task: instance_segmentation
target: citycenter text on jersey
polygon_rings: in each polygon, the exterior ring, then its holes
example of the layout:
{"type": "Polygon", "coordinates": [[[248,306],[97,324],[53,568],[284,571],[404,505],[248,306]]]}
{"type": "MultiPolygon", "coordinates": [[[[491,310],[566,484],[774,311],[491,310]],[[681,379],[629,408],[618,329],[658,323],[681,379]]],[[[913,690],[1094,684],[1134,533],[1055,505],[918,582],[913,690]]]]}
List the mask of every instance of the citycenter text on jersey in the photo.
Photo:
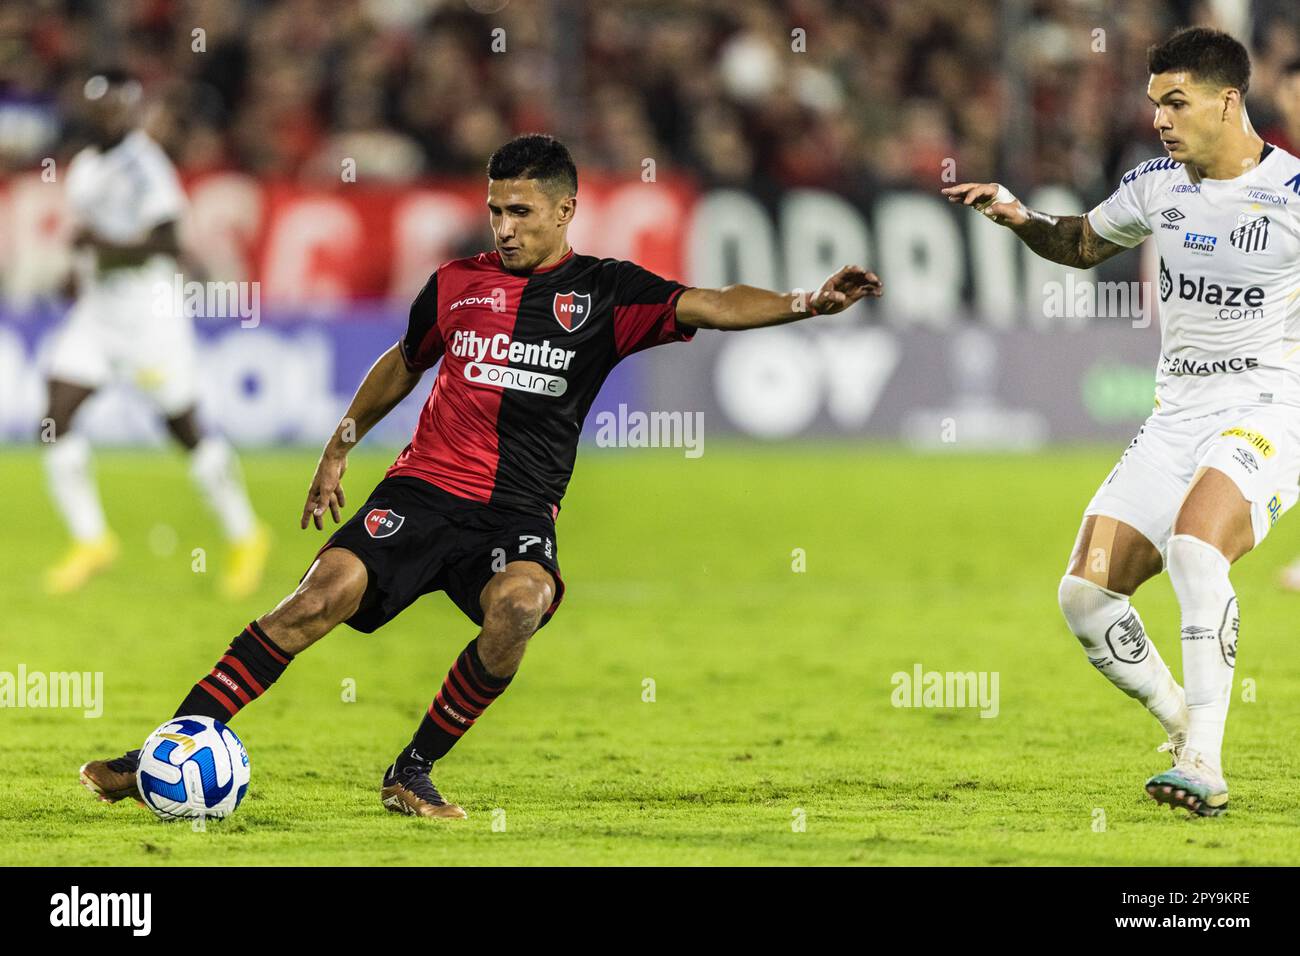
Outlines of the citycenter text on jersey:
{"type": "Polygon", "coordinates": [[[453,355],[479,362],[488,359],[557,370],[568,370],[576,351],[551,346],[549,339],[538,343],[526,343],[514,341],[508,333],[503,332],[487,336],[468,330],[455,330],[452,335],[449,349],[453,355]]]}

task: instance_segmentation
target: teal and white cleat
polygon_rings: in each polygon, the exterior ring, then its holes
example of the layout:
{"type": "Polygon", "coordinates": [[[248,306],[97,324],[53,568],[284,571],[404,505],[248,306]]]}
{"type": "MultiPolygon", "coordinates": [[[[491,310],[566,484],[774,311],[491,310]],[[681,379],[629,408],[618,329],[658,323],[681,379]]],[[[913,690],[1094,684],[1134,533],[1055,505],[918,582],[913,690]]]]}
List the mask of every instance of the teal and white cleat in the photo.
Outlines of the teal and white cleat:
{"type": "Polygon", "coordinates": [[[1208,765],[1199,754],[1186,751],[1175,745],[1171,748],[1179,758],[1174,767],[1150,778],[1145,785],[1146,792],[1159,803],[1166,804],[1173,808],[1181,807],[1199,816],[1218,816],[1228,809],[1228,787],[1221,773],[1208,765]]]}

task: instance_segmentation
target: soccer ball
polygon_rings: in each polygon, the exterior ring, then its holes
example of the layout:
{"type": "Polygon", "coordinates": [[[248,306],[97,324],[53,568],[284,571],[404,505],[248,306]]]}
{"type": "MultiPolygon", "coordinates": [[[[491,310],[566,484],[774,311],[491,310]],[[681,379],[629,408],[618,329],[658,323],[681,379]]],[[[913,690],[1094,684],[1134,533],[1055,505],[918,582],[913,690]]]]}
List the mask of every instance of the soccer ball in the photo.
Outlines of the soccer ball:
{"type": "Polygon", "coordinates": [[[244,796],[251,778],[248,755],[241,741],[225,724],[206,716],[175,717],[158,728],[143,743],[137,773],[139,791],[146,803],[160,819],[199,818],[223,818],[234,812],[244,796]]]}

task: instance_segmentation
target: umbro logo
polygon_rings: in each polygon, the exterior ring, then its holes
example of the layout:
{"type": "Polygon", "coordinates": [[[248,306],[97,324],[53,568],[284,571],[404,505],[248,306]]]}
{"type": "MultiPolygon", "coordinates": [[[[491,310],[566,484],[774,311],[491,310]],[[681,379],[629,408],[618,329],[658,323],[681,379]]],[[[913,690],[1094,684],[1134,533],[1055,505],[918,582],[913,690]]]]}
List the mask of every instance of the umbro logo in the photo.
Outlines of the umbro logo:
{"type": "Polygon", "coordinates": [[[1180,227],[1176,224],[1187,217],[1176,206],[1162,211],[1161,216],[1165,221],[1162,225],[1162,228],[1169,229],[1176,229],[1180,227]]]}

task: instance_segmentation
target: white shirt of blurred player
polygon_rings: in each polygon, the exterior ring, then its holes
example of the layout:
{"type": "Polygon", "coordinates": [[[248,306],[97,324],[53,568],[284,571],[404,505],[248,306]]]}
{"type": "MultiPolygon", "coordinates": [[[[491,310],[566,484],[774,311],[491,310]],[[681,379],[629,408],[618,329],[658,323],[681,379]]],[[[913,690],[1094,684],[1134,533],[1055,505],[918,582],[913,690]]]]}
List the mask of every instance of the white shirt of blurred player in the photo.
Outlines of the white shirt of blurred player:
{"type": "Polygon", "coordinates": [[[1131,248],[1153,235],[1160,257],[1159,284],[1162,354],[1157,370],[1156,414],[1186,418],[1238,405],[1277,404],[1300,405],[1300,159],[1276,146],[1251,171],[1229,180],[1200,179],[1195,171],[1167,158],[1148,160],[1125,174],[1118,189],[1087,215],[1094,232],[1116,244],[1131,248]]]}
{"type": "MultiPolygon", "coordinates": [[[[74,222],[88,227],[107,240],[122,243],[142,242],[155,227],[170,221],[179,221],[185,207],[185,195],[176,170],[160,146],[142,130],[134,130],[106,152],[93,145],[82,150],[71,160],[66,179],[66,196],[74,222]]],[[[161,281],[170,282],[178,266],[170,256],[154,256],[139,269],[115,270],[107,278],[96,275],[93,252],[78,258],[77,267],[82,293],[106,291],[106,286],[140,285],[161,281]]]]}

